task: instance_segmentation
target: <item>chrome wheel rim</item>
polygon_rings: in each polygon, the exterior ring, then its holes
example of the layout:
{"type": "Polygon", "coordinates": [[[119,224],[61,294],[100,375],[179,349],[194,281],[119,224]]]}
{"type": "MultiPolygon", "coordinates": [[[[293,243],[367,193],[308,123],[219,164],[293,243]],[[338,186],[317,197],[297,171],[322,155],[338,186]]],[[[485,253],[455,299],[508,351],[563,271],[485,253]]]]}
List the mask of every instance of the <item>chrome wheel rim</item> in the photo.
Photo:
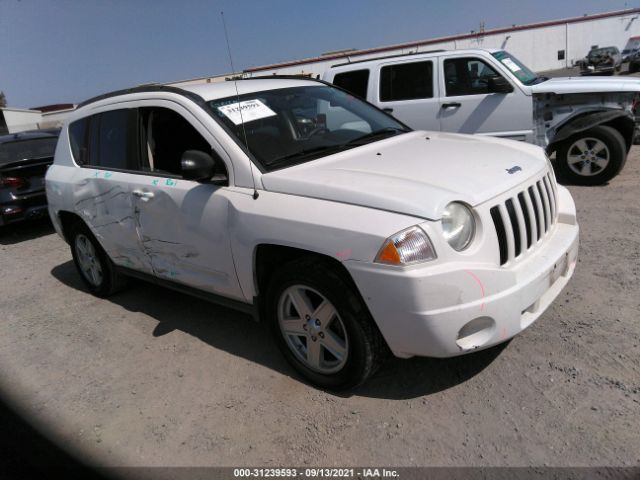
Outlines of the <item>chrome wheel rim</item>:
{"type": "Polygon", "coordinates": [[[349,346],[347,332],[343,322],[334,306],[321,294],[316,290],[304,285],[294,285],[284,290],[280,297],[277,311],[280,330],[288,347],[298,360],[311,370],[323,374],[333,374],[343,368],[348,358],[349,346]]]}
{"type": "Polygon", "coordinates": [[[101,285],[103,277],[101,265],[96,253],[96,251],[91,241],[88,237],[83,234],[76,235],[75,244],[76,256],[82,273],[86,280],[92,285],[97,287],[101,285]]]}
{"type": "Polygon", "coordinates": [[[581,176],[592,176],[602,173],[610,162],[610,153],[609,149],[605,143],[597,138],[585,137],[574,142],[568,149],[567,160],[569,168],[575,173],[581,176]]]}

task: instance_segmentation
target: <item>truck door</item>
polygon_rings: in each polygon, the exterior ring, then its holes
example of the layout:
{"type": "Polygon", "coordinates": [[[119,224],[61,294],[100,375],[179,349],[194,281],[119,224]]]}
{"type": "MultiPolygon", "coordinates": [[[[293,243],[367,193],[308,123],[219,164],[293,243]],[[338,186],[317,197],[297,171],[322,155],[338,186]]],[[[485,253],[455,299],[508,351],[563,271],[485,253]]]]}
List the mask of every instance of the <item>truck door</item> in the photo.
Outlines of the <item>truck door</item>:
{"type": "Polygon", "coordinates": [[[467,55],[440,57],[440,86],[439,117],[441,130],[451,132],[490,135],[524,141],[533,141],[533,118],[531,97],[527,96],[512,80],[503,76],[485,60],[479,57],[467,55]],[[510,93],[491,93],[492,81],[508,82],[512,87],[510,93]]]}
{"type": "Polygon", "coordinates": [[[437,74],[438,65],[436,61],[430,60],[395,61],[379,65],[376,85],[377,87],[370,97],[370,101],[391,114],[414,129],[433,130],[440,130],[439,109],[437,74]]]}

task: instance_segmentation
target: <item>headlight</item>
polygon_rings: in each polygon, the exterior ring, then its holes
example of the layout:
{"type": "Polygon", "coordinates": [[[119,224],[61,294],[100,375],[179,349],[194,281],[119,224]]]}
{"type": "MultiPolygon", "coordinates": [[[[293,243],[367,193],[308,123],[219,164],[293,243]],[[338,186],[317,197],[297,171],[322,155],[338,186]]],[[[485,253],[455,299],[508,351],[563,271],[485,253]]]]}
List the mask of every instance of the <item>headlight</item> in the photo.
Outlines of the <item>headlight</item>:
{"type": "Polygon", "coordinates": [[[461,251],[468,247],[473,239],[475,232],[475,222],[473,214],[469,208],[463,204],[458,202],[452,202],[445,208],[442,218],[442,227],[444,236],[451,247],[457,251],[461,251]]]}
{"type": "Polygon", "coordinates": [[[414,226],[397,233],[386,240],[377,255],[374,262],[395,265],[404,265],[436,259],[436,255],[430,240],[426,233],[419,226],[414,226]]]}

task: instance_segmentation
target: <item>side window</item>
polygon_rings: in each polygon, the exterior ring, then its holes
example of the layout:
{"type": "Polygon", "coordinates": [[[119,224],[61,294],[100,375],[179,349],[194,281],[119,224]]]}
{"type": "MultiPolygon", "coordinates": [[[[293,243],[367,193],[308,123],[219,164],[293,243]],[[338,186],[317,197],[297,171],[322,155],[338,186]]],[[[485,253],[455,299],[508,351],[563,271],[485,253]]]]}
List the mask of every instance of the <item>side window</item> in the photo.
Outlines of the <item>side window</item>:
{"type": "Polygon", "coordinates": [[[137,164],[137,156],[135,146],[136,140],[129,127],[131,124],[130,120],[135,112],[134,110],[115,110],[98,114],[75,121],[69,127],[69,137],[72,154],[76,163],[83,166],[102,167],[108,169],[135,169],[137,164]]]}
{"type": "Polygon", "coordinates": [[[208,153],[212,152],[211,146],[197,131],[190,123],[179,114],[169,109],[157,107],[140,109],[139,127],[142,134],[141,151],[141,170],[149,172],[156,172],[181,176],[181,158],[183,153],[188,150],[200,150],[208,153]]]}
{"type": "Polygon", "coordinates": [[[69,129],[69,138],[72,154],[75,162],[80,165],[86,164],[88,160],[88,130],[89,118],[83,118],[70,124],[69,129]]]}
{"type": "Polygon", "coordinates": [[[405,63],[382,67],[380,75],[380,101],[392,101],[433,98],[433,65],[431,61],[405,63]]]}
{"type": "Polygon", "coordinates": [[[484,94],[489,93],[488,84],[489,79],[493,77],[501,77],[496,71],[482,60],[475,58],[457,58],[444,60],[444,69],[446,92],[446,96],[458,96],[484,94]]]}
{"type": "Polygon", "coordinates": [[[340,73],[334,76],[333,84],[346,90],[359,98],[366,100],[370,71],[367,69],[340,73]]]}
{"type": "MultiPolygon", "coordinates": [[[[129,110],[115,110],[99,114],[92,118],[92,123],[97,120],[99,121],[99,129],[97,149],[93,148],[93,137],[91,143],[93,152],[97,151],[97,164],[101,167],[113,169],[130,169],[135,166],[129,154],[128,141],[127,135],[128,129],[129,110]]],[[[95,164],[95,159],[91,157],[91,164],[95,164]]]]}

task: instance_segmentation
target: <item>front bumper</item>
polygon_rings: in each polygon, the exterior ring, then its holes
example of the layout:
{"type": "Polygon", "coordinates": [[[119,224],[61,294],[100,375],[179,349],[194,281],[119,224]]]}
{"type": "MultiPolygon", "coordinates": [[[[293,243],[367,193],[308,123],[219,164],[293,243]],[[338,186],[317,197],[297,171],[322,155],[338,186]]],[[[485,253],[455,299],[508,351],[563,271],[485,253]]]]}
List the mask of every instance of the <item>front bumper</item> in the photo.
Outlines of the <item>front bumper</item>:
{"type": "Polygon", "coordinates": [[[565,223],[558,222],[546,238],[546,242],[527,258],[509,268],[489,267],[485,264],[465,265],[460,263],[444,265],[434,268],[426,263],[417,268],[400,269],[382,268],[378,265],[361,262],[345,262],[383,336],[394,355],[404,358],[413,356],[452,357],[501,343],[515,336],[533,323],[558,295],[573,274],[577,260],[579,227],[574,222],[565,223]]]}
{"type": "Polygon", "coordinates": [[[615,65],[607,65],[600,66],[596,66],[593,68],[585,68],[581,69],[581,75],[596,75],[604,73],[613,73],[615,70],[615,65]]]}

